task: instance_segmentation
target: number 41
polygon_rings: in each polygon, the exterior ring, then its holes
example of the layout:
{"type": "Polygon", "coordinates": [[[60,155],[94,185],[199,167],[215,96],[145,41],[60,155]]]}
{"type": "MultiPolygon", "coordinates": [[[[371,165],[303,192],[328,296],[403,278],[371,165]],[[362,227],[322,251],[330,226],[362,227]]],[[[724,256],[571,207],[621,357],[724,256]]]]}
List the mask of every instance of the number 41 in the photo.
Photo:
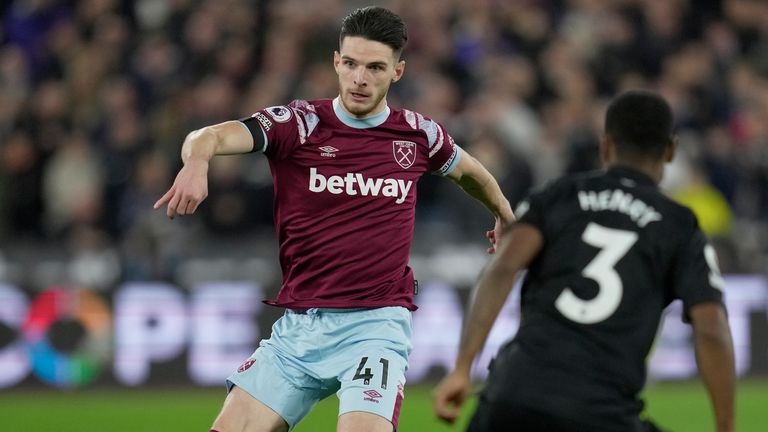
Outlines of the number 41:
{"type": "MultiPolygon", "coordinates": [[[[363,379],[365,385],[369,385],[371,380],[374,376],[371,371],[371,368],[366,368],[365,366],[369,357],[365,356],[367,357],[362,357],[354,376],[352,381],[359,379],[363,379]]],[[[388,369],[389,361],[384,358],[380,358],[379,361],[382,365],[382,371],[381,388],[386,390],[387,386],[388,369]]]]}

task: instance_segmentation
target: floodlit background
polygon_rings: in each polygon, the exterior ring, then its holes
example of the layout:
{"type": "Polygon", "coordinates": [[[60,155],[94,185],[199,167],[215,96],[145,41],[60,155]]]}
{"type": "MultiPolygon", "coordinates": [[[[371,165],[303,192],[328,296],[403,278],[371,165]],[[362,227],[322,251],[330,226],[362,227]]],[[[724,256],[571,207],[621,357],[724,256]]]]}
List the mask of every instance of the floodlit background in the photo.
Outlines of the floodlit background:
{"type": "MultiPolygon", "coordinates": [[[[355,7],[378,3],[403,16],[409,28],[405,77],[390,89],[389,106],[410,108],[445,124],[457,142],[488,166],[513,204],[530,190],[562,174],[596,168],[602,114],[609,98],[627,88],[649,88],[662,93],[674,108],[681,149],[662,186],[672,196],[693,208],[717,249],[726,283],[740,378],[739,431],[761,431],[768,427],[768,387],[762,379],[768,374],[768,24],[768,3],[758,0],[424,0],[413,1],[253,0],[19,0],[0,3],[0,430],[49,431],[124,430],[206,430],[224,396],[222,381],[254,348],[280,312],[259,302],[274,295],[280,282],[271,212],[271,179],[264,156],[219,157],[211,164],[209,197],[194,216],[171,221],[150,207],[171,183],[180,165],[179,148],[187,132],[206,125],[247,116],[260,108],[297,99],[333,98],[337,93],[331,53],[337,48],[339,21],[355,7]]],[[[428,175],[420,181],[412,265],[422,285],[414,318],[416,342],[401,430],[459,430],[436,425],[429,409],[429,389],[451,363],[467,293],[486,258],[483,232],[492,225],[488,214],[449,182],[428,175]]],[[[663,327],[650,363],[649,412],[677,431],[712,429],[705,390],[697,383],[688,330],[673,307],[663,327]]],[[[518,326],[514,298],[507,306],[474,373],[481,383],[489,357],[518,326]]],[[[336,407],[332,397],[299,430],[332,430],[336,407]]]]}

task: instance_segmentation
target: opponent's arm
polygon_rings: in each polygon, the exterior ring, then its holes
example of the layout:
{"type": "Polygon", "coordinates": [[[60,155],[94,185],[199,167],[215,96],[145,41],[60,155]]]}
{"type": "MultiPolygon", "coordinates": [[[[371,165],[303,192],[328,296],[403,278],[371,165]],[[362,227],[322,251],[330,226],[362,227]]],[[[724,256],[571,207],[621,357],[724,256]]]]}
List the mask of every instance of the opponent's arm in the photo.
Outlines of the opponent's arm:
{"type": "Polygon", "coordinates": [[[496,221],[494,229],[486,234],[491,242],[490,253],[494,253],[496,246],[496,241],[500,238],[502,230],[511,224],[515,218],[509,202],[504,196],[497,182],[484,166],[467,152],[460,148],[461,154],[457,165],[447,176],[467,193],[482,203],[493,215],[496,221]]]}
{"type": "Polygon", "coordinates": [[[209,161],[216,155],[240,154],[252,151],[254,144],[254,139],[246,127],[239,121],[229,121],[205,127],[188,134],[183,144],[181,152],[181,158],[184,164],[171,187],[154,205],[155,210],[168,203],[166,214],[171,218],[177,215],[192,214],[207,196],[208,191],[207,176],[209,161]]]}
{"type": "Polygon", "coordinates": [[[689,312],[693,328],[695,353],[699,370],[710,397],[713,406],[716,422],[716,431],[721,432],[734,432],[735,378],[734,351],[729,327],[724,309],[719,303],[709,302],[693,306],[689,312]]]}
{"type": "Polygon", "coordinates": [[[434,411],[440,419],[453,423],[458,416],[460,407],[471,391],[470,375],[472,363],[484,346],[490,330],[511,290],[518,272],[527,267],[542,248],[543,240],[541,232],[532,225],[522,223],[514,225],[499,243],[499,249],[481,275],[472,296],[468,310],[464,320],[458,354],[453,371],[441,381],[434,393],[434,411]]]}

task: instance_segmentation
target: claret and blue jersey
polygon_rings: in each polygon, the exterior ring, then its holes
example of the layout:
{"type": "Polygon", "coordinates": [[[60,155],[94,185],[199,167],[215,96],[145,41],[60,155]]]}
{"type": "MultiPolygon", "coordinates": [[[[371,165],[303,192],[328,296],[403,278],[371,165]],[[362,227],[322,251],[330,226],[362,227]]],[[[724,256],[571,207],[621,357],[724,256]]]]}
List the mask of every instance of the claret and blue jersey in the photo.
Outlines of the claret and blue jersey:
{"type": "Polygon", "coordinates": [[[334,308],[400,306],[413,310],[414,277],[408,265],[408,256],[413,235],[417,181],[426,173],[446,175],[457,165],[461,152],[442,125],[411,111],[387,109],[366,119],[356,119],[343,110],[338,99],[309,101],[297,100],[286,106],[269,107],[254,114],[247,124],[253,134],[261,133],[264,145],[254,150],[263,152],[269,160],[275,191],[274,216],[278,239],[283,282],[278,298],[266,303],[289,308],[329,307],[334,308]]]}

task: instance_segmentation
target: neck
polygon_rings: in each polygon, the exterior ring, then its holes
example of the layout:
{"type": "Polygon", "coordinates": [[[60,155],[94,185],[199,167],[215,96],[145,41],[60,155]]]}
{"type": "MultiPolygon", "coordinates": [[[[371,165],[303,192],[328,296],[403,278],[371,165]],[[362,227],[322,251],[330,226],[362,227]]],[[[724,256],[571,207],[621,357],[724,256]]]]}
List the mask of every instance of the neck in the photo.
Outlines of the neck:
{"type": "Polygon", "coordinates": [[[643,173],[650,177],[658,184],[661,180],[663,176],[664,164],[661,160],[638,158],[622,158],[606,164],[606,168],[619,167],[628,167],[643,173]]]}

